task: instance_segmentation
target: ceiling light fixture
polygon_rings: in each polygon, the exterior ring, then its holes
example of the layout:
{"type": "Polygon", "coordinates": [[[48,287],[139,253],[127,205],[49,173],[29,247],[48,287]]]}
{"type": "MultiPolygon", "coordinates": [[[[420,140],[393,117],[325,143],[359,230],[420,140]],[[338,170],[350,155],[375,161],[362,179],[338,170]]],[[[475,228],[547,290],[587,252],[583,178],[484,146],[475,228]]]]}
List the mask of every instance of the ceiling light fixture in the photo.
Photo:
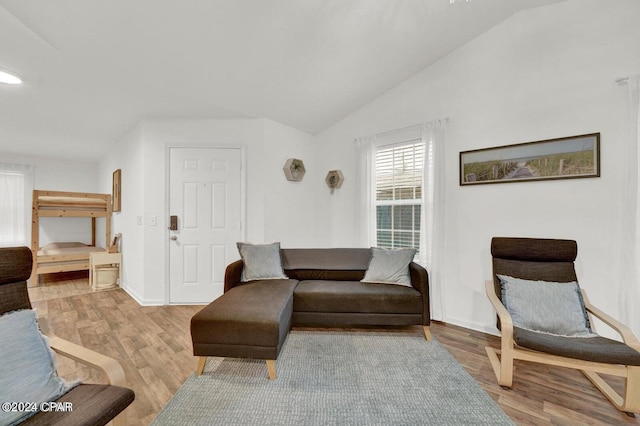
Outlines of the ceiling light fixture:
{"type": "Polygon", "coordinates": [[[18,77],[6,71],[2,70],[0,70],[0,83],[10,84],[15,85],[21,84],[22,80],[18,77]]]}

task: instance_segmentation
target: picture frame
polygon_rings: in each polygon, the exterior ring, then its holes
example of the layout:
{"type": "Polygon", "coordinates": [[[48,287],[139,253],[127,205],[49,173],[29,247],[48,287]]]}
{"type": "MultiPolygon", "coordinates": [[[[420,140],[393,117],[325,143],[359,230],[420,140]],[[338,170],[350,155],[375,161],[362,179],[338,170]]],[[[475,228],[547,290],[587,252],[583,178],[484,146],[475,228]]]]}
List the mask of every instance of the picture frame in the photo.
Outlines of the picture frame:
{"type": "Polygon", "coordinates": [[[600,177],[600,132],[517,144],[459,152],[459,176],[460,186],[468,186],[482,184],[507,183],[517,182],[600,177]]]}
{"type": "Polygon", "coordinates": [[[118,169],[113,172],[112,181],[112,212],[121,212],[121,169],[118,169]]]}

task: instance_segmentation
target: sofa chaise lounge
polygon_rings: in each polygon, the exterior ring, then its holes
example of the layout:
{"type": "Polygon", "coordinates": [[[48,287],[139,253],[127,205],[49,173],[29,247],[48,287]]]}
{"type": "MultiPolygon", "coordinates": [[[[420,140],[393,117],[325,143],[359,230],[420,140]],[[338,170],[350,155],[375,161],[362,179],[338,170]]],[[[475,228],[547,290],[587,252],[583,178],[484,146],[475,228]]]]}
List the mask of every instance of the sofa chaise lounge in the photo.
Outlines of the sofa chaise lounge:
{"type": "Polygon", "coordinates": [[[431,339],[429,328],[430,321],[428,275],[423,267],[409,260],[405,266],[407,280],[404,284],[377,282],[375,278],[364,283],[374,251],[379,249],[357,248],[303,249],[280,249],[278,245],[284,276],[244,280],[245,261],[239,260],[226,267],[224,294],[192,317],[191,326],[194,355],[200,357],[196,374],[201,375],[208,356],[265,359],[270,379],[276,379],[275,362],[292,326],[315,327],[400,326],[422,325],[427,340],[431,339]]]}

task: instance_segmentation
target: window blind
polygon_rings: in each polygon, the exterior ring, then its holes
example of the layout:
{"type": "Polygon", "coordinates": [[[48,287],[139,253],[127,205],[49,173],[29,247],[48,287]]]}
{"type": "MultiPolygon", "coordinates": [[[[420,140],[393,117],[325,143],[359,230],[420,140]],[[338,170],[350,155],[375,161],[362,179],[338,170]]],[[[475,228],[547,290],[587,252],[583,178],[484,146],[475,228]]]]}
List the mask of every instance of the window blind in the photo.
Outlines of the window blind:
{"type": "Polygon", "coordinates": [[[379,147],[376,151],[375,162],[376,226],[377,246],[388,248],[399,248],[412,247],[420,250],[420,219],[422,204],[422,188],[424,164],[424,144],[421,139],[414,139],[403,142],[379,147]]]}

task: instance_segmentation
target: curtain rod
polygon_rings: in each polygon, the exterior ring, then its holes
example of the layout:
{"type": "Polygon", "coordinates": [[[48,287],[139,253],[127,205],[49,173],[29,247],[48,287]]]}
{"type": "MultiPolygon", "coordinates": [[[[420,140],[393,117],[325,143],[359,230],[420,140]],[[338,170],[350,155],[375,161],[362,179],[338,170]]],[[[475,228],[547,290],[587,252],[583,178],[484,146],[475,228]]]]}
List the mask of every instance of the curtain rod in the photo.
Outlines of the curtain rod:
{"type": "Polygon", "coordinates": [[[440,125],[449,123],[449,117],[442,118],[422,123],[386,131],[364,137],[358,137],[353,140],[354,143],[358,144],[363,140],[370,138],[376,138],[388,136],[405,131],[426,126],[429,128],[434,124],[438,123],[440,125]]]}
{"type": "Polygon", "coordinates": [[[422,124],[417,124],[400,128],[390,130],[381,132],[382,133],[376,133],[374,136],[378,137],[383,136],[391,135],[395,133],[399,133],[405,131],[415,128],[418,128],[424,125],[424,123],[420,123],[422,124]]]}
{"type": "Polygon", "coordinates": [[[439,122],[443,122],[447,125],[449,121],[449,117],[445,117],[434,120],[417,124],[412,125],[400,128],[389,130],[374,134],[373,136],[378,137],[391,135],[396,133],[400,133],[404,131],[410,130],[415,128],[419,128],[423,126],[428,126],[432,123],[439,122]]]}

